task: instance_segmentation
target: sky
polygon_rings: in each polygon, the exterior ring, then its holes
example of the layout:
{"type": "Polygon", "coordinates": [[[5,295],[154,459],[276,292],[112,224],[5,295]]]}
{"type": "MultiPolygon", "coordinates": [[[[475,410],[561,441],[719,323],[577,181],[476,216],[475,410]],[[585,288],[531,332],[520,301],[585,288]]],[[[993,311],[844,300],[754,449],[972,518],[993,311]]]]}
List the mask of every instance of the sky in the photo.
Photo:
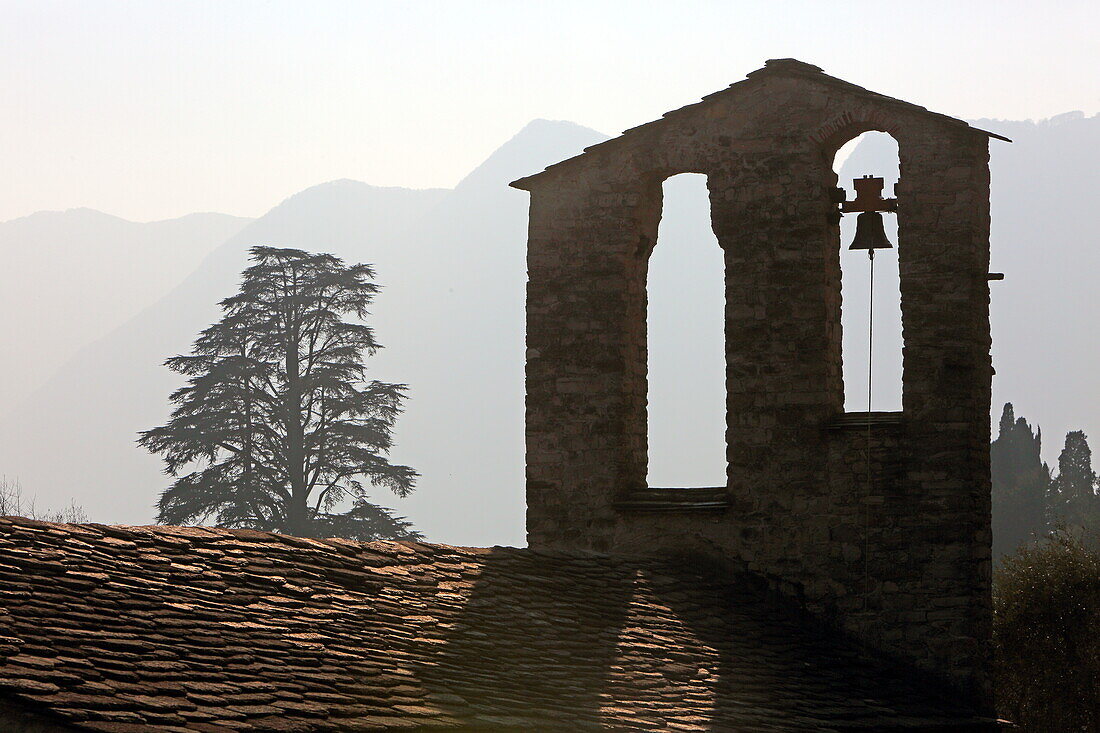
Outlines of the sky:
{"type": "Polygon", "coordinates": [[[1100,81],[1096,61],[1100,3],[1069,0],[1041,3],[1010,0],[901,3],[865,2],[455,2],[345,2],[0,0],[0,164],[0,222],[44,210],[89,207],[136,221],[162,220],[201,210],[255,217],[304,187],[344,177],[386,186],[450,187],[533,118],[565,119],[613,134],[738,81],[769,58],[795,57],[822,67],[828,74],[962,118],[1041,119],[1072,110],[1100,112],[1100,81]]]}

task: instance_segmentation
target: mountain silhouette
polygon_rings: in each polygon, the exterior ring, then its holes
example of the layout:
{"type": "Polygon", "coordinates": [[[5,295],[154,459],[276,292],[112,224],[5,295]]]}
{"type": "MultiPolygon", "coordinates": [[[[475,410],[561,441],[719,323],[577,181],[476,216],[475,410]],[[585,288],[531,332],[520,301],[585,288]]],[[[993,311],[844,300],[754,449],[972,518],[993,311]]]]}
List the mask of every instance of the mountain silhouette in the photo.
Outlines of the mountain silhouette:
{"type": "MultiPolygon", "coordinates": [[[[379,493],[372,498],[408,517],[433,541],[473,545],[524,544],[523,402],[525,254],[528,195],[509,188],[508,182],[607,138],[575,124],[540,120],[529,124],[449,191],[381,188],[353,181],[335,181],[301,191],[233,235],[166,296],[71,359],[43,386],[0,419],[0,473],[18,478],[43,508],[77,501],[97,521],[149,523],[158,494],[168,484],[159,460],[135,446],[136,431],[164,423],[177,377],[162,366],[164,358],[187,351],[198,332],[218,317],[217,301],[235,292],[251,245],[300,247],[374,265],[382,288],[369,319],[385,348],[367,362],[369,376],[409,385],[407,411],[398,421],[392,458],[423,473],[416,493],[403,500],[379,493]]],[[[1006,272],[1006,281],[992,283],[995,378],[994,402],[1014,401],[1020,413],[1052,432],[1082,428],[1092,435],[1100,432],[1095,337],[1096,290],[1090,282],[1100,251],[1084,216],[1100,178],[1100,118],[1070,115],[1043,122],[976,121],[975,125],[1009,136],[1014,144],[992,144],[993,270],[1006,272]]],[[[721,259],[709,230],[708,202],[702,177],[687,175],[665,182],[665,210],[650,272],[651,478],[655,483],[706,484],[722,476],[722,312],[721,259]]],[[[876,272],[876,400],[900,399],[900,346],[896,274],[885,254],[876,272]]],[[[864,260],[844,255],[846,364],[858,382],[867,316],[864,260]]],[[[897,174],[897,149],[886,136],[868,136],[840,166],[840,184],[865,173],[897,174]]],[[[848,409],[864,409],[865,392],[855,392],[848,409]]]]}
{"type": "Polygon", "coordinates": [[[393,460],[414,466],[423,474],[418,491],[407,501],[380,494],[373,499],[411,517],[433,538],[472,543],[487,535],[514,544],[523,542],[522,393],[526,222],[527,194],[507,187],[509,181],[605,139],[601,134],[570,123],[536,121],[523,129],[452,190],[381,188],[345,179],[315,186],[294,195],[220,245],[176,289],[107,336],[85,347],[38,390],[0,420],[0,472],[18,479],[40,506],[64,505],[73,499],[96,521],[150,523],[159,493],[167,484],[159,459],[140,450],[134,443],[137,431],[163,423],[169,411],[168,396],[180,381],[161,364],[172,355],[188,352],[199,331],[219,317],[217,302],[235,292],[251,246],[268,245],[332,252],[348,261],[374,264],[382,289],[369,320],[385,348],[367,362],[370,377],[409,384],[408,411],[398,422],[393,460]]]}
{"type": "Polygon", "coordinates": [[[1100,438],[1100,351],[1097,334],[1100,295],[1092,276],[1100,269],[1100,236],[1090,218],[1100,187],[1100,114],[1089,117],[1080,112],[1070,112],[1038,123],[980,119],[974,124],[1012,138],[1012,146],[995,146],[991,152],[992,199],[991,216],[992,270],[1005,273],[1005,281],[991,283],[994,367],[994,420],[1005,402],[1013,401],[1018,415],[1025,415],[1052,437],[1044,447],[1044,458],[1054,463],[1066,432],[1081,429],[1094,438],[1100,438]]]}
{"type": "Polygon", "coordinates": [[[82,346],[102,337],[178,284],[208,253],[246,225],[250,219],[212,213],[193,214],[171,220],[143,223],[133,222],[90,209],[73,209],[65,211],[46,211],[0,223],[0,250],[4,257],[6,278],[0,293],[0,339],[9,349],[10,357],[0,364],[0,415],[12,409],[16,401],[38,388],[59,365],[72,358],[82,346]]]}

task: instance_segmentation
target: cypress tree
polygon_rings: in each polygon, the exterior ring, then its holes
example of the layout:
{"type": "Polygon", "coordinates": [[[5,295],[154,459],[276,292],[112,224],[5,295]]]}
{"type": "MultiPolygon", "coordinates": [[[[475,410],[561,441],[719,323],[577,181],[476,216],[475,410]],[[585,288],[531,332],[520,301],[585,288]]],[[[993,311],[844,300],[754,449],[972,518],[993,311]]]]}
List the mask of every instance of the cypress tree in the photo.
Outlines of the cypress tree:
{"type": "Polygon", "coordinates": [[[1056,521],[1063,521],[1070,526],[1095,526],[1100,519],[1100,503],[1096,491],[1097,478],[1092,466],[1091,450],[1083,431],[1067,432],[1064,447],[1058,460],[1058,474],[1052,481],[1049,494],[1049,509],[1051,517],[1056,521]]]}
{"type": "Polygon", "coordinates": [[[1046,525],[1044,507],[1050,479],[1049,467],[1041,461],[1041,431],[1034,431],[1023,417],[1015,418],[1013,404],[1006,403],[1001,417],[998,438],[991,443],[993,557],[997,559],[1029,541],[1036,533],[1042,533],[1046,525]]]}
{"type": "Polygon", "coordinates": [[[201,332],[191,354],[168,359],[165,366],[189,378],[169,399],[175,406],[168,424],[140,433],[139,444],[164,457],[166,473],[175,479],[158,500],[158,522],[173,524],[199,523],[212,517],[219,526],[257,529],[306,536],[340,536],[359,539],[395,539],[419,537],[409,522],[370,502],[364,481],[404,497],[413,489],[417,473],[407,466],[391,464],[386,457],[392,445],[391,432],[404,400],[405,385],[366,380],[363,358],[381,348],[371,328],[361,322],[378,288],[371,267],[361,264],[348,266],[333,255],[255,246],[238,294],[222,301],[223,319],[201,332]]]}

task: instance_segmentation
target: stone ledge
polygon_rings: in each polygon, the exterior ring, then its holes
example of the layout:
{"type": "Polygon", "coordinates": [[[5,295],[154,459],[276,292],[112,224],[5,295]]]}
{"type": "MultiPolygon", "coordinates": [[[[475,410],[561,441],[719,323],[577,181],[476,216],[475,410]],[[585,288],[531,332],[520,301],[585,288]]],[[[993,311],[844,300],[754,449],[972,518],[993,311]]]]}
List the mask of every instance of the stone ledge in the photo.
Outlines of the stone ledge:
{"type": "Polygon", "coordinates": [[[848,412],[834,418],[824,424],[825,430],[849,430],[861,428],[896,427],[902,425],[904,418],[904,413],[900,411],[893,412],[877,411],[870,412],[848,412]]]}
{"type": "Polygon", "coordinates": [[[730,505],[727,489],[723,487],[671,488],[651,488],[633,490],[614,503],[616,509],[624,511],[647,512],[725,512],[730,505]]]}

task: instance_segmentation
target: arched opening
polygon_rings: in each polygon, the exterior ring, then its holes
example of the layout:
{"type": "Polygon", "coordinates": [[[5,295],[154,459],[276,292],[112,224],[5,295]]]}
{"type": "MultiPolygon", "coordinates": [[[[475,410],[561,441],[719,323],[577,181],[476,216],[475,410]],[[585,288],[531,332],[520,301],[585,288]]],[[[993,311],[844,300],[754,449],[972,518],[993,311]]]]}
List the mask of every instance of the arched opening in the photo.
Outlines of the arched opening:
{"type": "Polygon", "coordinates": [[[653,487],[717,487],[726,485],[726,410],[724,320],[724,257],[712,230],[706,176],[699,174],[681,174],[667,179],[663,185],[663,207],[656,245],[649,261],[647,282],[648,422],[648,486],[653,487]]]}
{"type": "MultiPolygon", "coordinates": [[[[841,221],[840,257],[842,284],[842,303],[841,312],[844,406],[845,412],[898,411],[902,410],[902,334],[897,226],[897,214],[884,213],[882,217],[886,235],[895,248],[875,251],[872,284],[870,263],[867,250],[849,250],[856,230],[856,214],[845,214],[841,221]]],[[[883,198],[893,198],[900,171],[897,141],[883,132],[866,132],[854,138],[840,148],[834,159],[834,169],[838,175],[838,185],[846,191],[848,201],[854,197],[853,179],[866,175],[881,176],[884,180],[883,198]]]]}

